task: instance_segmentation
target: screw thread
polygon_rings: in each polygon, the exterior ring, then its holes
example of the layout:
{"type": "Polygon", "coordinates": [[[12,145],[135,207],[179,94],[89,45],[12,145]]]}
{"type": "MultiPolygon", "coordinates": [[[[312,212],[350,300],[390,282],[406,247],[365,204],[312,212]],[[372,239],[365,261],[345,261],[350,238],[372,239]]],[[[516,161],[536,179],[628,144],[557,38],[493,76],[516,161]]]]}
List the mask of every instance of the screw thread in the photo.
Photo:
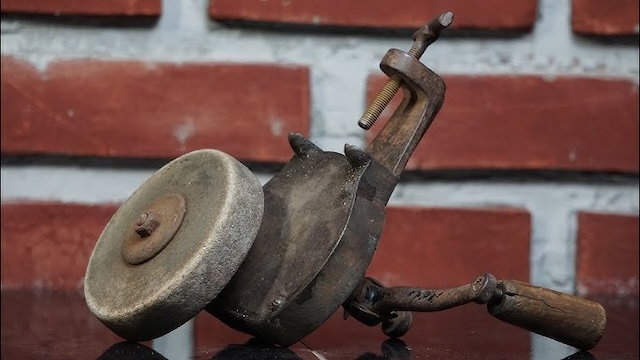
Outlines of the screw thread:
{"type": "Polygon", "coordinates": [[[378,94],[362,116],[358,123],[360,127],[366,130],[370,129],[384,110],[400,87],[401,85],[401,80],[397,75],[393,75],[378,94]]]}
{"type": "MultiPolygon", "coordinates": [[[[398,90],[399,90],[402,81],[400,77],[394,74],[389,80],[375,98],[371,104],[362,116],[358,123],[360,127],[366,130],[370,129],[377,120],[398,90]]],[[[416,42],[415,41],[408,53],[412,57],[419,59],[424,54],[425,48],[416,42]]]]}
{"type": "Polygon", "coordinates": [[[419,59],[424,53],[426,49],[421,47],[416,45],[418,44],[414,43],[408,53],[408,55],[409,55],[417,59],[419,59]]]}
{"type": "MultiPolygon", "coordinates": [[[[426,29],[422,29],[414,34],[414,41],[408,55],[418,60],[424,53],[428,45],[435,41],[442,30],[450,26],[453,20],[453,12],[447,12],[442,14],[436,19],[425,25],[426,29]]],[[[377,120],[400,87],[402,82],[400,76],[394,75],[389,80],[367,109],[358,122],[359,126],[366,130],[370,129],[377,120]]]]}

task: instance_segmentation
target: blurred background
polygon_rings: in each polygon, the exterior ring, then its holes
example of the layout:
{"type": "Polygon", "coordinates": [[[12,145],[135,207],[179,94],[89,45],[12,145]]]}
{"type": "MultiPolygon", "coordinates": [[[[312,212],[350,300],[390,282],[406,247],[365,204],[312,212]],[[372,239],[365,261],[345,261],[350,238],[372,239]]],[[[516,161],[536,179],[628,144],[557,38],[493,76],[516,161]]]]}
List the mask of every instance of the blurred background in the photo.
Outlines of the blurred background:
{"type": "MultiPolygon", "coordinates": [[[[389,204],[384,234],[368,273],[387,285],[452,286],[467,283],[484,271],[585,297],[618,299],[618,305],[638,317],[638,153],[638,2],[629,0],[456,0],[377,0],[373,1],[303,0],[83,0],[2,0],[1,167],[2,214],[1,233],[2,332],[3,354],[11,354],[4,342],[37,341],[38,323],[66,324],[59,332],[94,339],[76,346],[96,355],[118,339],[87,312],[81,290],[87,261],[100,232],[116,209],[152,173],[173,158],[204,147],[225,151],[249,166],[264,184],[292,156],[286,133],[301,132],[325,150],[341,152],[346,142],[364,148],[394,110],[391,105],[371,132],[362,131],[355,123],[387,78],[377,66],[390,47],[409,51],[413,31],[444,11],[455,12],[454,26],[427,50],[421,61],[446,80],[447,90],[444,106],[415,152],[389,204]],[[43,298],[64,310],[52,313],[43,298]],[[37,299],[24,294],[34,291],[44,295],[37,299]]],[[[214,317],[203,314],[174,332],[149,344],[172,359],[209,350],[227,341],[244,341],[245,336],[223,327],[214,317]]],[[[559,344],[515,330],[513,343],[531,350],[532,357],[546,359],[548,354],[571,353],[559,344]]],[[[632,333],[604,335],[638,343],[637,319],[632,333]]],[[[332,319],[325,325],[340,330],[341,321],[332,319]]],[[[330,340],[338,347],[343,336],[330,340]]]]}

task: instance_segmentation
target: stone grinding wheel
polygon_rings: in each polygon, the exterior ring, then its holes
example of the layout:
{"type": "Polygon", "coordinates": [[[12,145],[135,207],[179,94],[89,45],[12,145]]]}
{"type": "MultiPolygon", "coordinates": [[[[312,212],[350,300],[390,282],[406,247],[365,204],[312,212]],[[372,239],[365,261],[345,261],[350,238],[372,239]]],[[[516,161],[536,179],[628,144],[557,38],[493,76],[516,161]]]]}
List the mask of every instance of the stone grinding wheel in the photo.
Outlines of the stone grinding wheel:
{"type": "Polygon", "coordinates": [[[260,227],[264,206],[263,193],[259,181],[246,167],[229,155],[216,150],[199,150],[184,155],[165,165],[139,187],[112,217],[97,241],[86,270],[84,289],[87,305],[94,315],[117,335],[132,341],[143,341],[153,339],[168,333],[192,318],[217,296],[235,273],[249,251],[260,227]]]}

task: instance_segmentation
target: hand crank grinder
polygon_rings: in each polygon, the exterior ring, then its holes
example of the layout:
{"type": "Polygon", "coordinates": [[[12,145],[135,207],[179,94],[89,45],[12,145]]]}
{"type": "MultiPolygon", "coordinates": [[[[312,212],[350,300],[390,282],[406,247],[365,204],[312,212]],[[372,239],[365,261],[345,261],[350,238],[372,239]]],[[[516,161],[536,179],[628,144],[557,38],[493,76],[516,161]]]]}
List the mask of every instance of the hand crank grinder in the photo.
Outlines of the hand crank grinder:
{"type": "Polygon", "coordinates": [[[604,308],[597,303],[515,281],[499,281],[489,274],[483,274],[470,284],[451,289],[386,288],[378,282],[364,276],[378,243],[383,226],[386,205],[409,158],[444,102],[445,82],[418,60],[425,50],[453,20],[453,13],[445,13],[413,33],[414,44],[408,53],[395,49],[388,50],[379,67],[391,79],[358,123],[367,130],[373,124],[396,91],[402,88],[405,97],[390,119],[365,150],[345,144],[344,154],[323,151],[300,134],[289,134],[289,142],[294,154],[288,163],[263,188],[249,170],[233,157],[216,150],[199,150],[184,155],[170,162],[145,181],[115,213],[98,239],[87,266],[84,290],[87,304],[94,315],[116,334],[131,341],[149,340],[170,332],[205,309],[231,327],[279,345],[289,346],[312,332],[342,306],[346,313],[369,326],[380,324],[389,337],[400,337],[409,330],[412,311],[438,311],[471,302],[486,304],[490,313],[502,320],[582,349],[594,348],[602,335],[606,321],[604,308]]]}

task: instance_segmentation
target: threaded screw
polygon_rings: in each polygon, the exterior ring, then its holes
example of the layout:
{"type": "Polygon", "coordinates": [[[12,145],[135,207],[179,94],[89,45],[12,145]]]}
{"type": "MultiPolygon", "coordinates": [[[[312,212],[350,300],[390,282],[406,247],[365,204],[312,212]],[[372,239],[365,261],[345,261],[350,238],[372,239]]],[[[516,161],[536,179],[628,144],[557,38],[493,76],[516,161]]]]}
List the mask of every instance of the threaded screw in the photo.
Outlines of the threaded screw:
{"type": "MultiPolygon", "coordinates": [[[[418,60],[424,53],[427,47],[437,39],[441,30],[448,27],[453,21],[453,13],[446,12],[430,22],[414,33],[413,37],[414,41],[408,55],[418,60]]],[[[366,130],[370,129],[377,120],[399,89],[402,84],[402,79],[397,75],[392,75],[382,89],[377,95],[358,122],[359,126],[366,130]]]]}

